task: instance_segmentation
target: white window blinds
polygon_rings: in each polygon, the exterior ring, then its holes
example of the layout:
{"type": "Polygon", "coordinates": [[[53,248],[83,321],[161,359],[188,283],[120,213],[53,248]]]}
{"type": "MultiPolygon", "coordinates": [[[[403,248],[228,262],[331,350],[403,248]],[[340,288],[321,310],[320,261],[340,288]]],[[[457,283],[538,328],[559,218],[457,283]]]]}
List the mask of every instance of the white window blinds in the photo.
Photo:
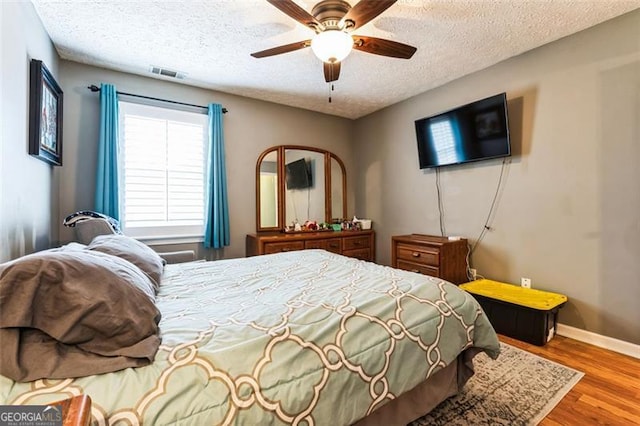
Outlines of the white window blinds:
{"type": "Polygon", "coordinates": [[[121,181],[122,185],[123,229],[129,236],[143,237],[202,236],[204,224],[204,197],[206,162],[207,115],[120,101],[121,181]]]}
{"type": "Polygon", "coordinates": [[[449,119],[445,119],[430,123],[429,128],[431,137],[434,142],[437,160],[438,164],[458,163],[458,156],[456,149],[455,139],[451,122],[449,119]]]}

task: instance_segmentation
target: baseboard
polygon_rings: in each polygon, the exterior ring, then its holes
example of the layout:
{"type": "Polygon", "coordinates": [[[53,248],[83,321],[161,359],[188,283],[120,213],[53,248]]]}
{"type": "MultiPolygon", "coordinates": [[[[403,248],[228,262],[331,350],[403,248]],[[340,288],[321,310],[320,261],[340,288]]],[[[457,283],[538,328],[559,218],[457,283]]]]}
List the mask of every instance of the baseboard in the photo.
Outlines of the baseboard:
{"type": "Polygon", "coordinates": [[[566,337],[590,344],[640,359],[640,345],[635,344],[606,336],[601,335],[591,332],[566,325],[562,324],[557,324],[557,334],[566,337]]]}

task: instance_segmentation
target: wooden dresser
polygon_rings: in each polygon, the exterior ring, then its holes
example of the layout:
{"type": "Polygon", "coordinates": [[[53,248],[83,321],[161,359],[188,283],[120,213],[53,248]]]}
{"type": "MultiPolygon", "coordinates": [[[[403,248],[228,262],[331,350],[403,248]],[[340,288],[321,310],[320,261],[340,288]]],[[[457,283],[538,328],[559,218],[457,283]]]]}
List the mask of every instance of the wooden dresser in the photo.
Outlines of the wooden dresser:
{"type": "Polygon", "coordinates": [[[392,266],[396,268],[438,277],[456,284],[467,282],[467,262],[468,244],[466,239],[450,240],[446,237],[433,236],[418,234],[392,236],[392,266]]]}
{"type": "Polygon", "coordinates": [[[375,260],[374,243],[375,235],[373,230],[366,230],[362,231],[334,231],[293,233],[289,234],[281,233],[272,233],[250,234],[246,235],[246,255],[251,256],[307,249],[322,249],[347,256],[373,262],[375,260]]]}

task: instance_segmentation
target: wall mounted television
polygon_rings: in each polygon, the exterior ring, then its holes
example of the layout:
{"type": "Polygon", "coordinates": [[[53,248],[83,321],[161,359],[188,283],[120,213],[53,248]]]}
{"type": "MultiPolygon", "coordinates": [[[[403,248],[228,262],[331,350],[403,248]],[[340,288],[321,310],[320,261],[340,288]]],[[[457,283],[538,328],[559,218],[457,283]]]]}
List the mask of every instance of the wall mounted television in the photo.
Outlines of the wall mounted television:
{"type": "Polygon", "coordinates": [[[302,189],[311,188],[313,185],[313,177],[311,165],[306,159],[303,158],[293,161],[285,165],[286,173],[286,183],[287,189],[302,189]]]}
{"type": "Polygon", "coordinates": [[[511,156],[511,152],[507,109],[506,94],[502,93],[457,108],[415,121],[419,161],[421,169],[452,165],[488,159],[511,156]]]}

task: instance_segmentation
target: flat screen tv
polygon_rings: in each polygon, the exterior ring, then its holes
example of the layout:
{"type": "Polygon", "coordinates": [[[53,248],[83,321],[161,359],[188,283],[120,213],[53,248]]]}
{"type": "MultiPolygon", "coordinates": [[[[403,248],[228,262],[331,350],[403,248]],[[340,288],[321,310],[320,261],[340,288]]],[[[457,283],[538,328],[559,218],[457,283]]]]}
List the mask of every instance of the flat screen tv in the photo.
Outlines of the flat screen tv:
{"type": "Polygon", "coordinates": [[[289,163],[285,165],[286,173],[286,183],[287,189],[303,189],[313,187],[313,181],[312,177],[311,164],[303,158],[289,163]]]}
{"type": "Polygon", "coordinates": [[[511,155],[507,109],[506,94],[502,93],[457,108],[415,121],[420,168],[423,169],[509,156],[511,155]]]}

